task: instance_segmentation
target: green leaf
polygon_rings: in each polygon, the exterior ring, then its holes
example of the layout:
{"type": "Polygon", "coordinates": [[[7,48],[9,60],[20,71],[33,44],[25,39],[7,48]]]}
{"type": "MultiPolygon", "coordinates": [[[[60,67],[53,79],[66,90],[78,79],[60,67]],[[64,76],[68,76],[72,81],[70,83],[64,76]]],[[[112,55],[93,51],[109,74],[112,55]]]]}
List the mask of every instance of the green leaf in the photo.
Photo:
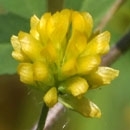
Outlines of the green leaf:
{"type": "Polygon", "coordinates": [[[46,0],[0,0],[0,3],[1,7],[2,7],[6,10],[10,12],[12,12],[20,16],[22,16],[28,18],[34,14],[39,15],[37,16],[41,16],[44,11],[45,13],[46,7],[46,0]]]}
{"type": "Polygon", "coordinates": [[[0,75],[5,74],[11,74],[16,73],[17,66],[17,62],[13,59],[11,55],[12,51],[12,47],[11,44],[7,43],[2,43],[4,44],[0,44],[0,75]]]}
{"type": "Polygon", "coordinates": [[[59,102],[60,102],[66,106],[66,107],[70,109],[78,112],[82,115],[86,117],[100,117],[101,115],[100,109],[92,102],[88,100],[88,99],[84,97],[80,98],[77,98],[71,95],[67,94],[63,95],[62,94],[59,98],[59,102]]]}
{"type": "Polygon", "coordinates": [[[0,37],[1,35],[0,40],[0,42],[9,42],[10,40],[11,35],[13,34],[17,35],[20,30],[25,31],[29,31],[29,25],[30,27],[29,22],[30,24],[29,19],[24,18],[12,13],[8,13],[6,14],[0,15],[0,37]]]}

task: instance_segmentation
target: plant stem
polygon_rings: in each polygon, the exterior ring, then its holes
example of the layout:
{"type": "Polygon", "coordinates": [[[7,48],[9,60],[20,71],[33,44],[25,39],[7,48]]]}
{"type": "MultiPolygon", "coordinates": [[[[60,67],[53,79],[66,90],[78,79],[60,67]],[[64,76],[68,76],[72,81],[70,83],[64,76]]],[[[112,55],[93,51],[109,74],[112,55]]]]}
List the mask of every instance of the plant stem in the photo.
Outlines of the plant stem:
{"type": "Polygon", "coordinates": [[[41,113],[40,118],[38,124],[38,126],[36,130],[43,130],[43,129],[45,125],[46,118],[48,113],[49,108],[44,104],[43,104],[41,113]]]}
{"type": "Polygon", "coordinates": [[[116,0],[112,6],[101,20],[99,24],[95,30],[95,31],[99,31],[98,32],[103,30],[103,29],[114,15],[117,11],[123,4],[126,0],[116,0]]]}
{"type": "Polygon", "coordinates": [[[105,55],[102,59],[102,61],[101,65],[105,66],[109,66],[113,63],[120,57],[122,53],[125,53],[129,48],[130,50],[130,29],[115,45],[110,49],[109,53],[105,55]]]}
{"type": "Polygon", "coordinates": [[[121,52],[122,53],[126,52],[130,47],[130,30],[117,42],[116,46],[121,52]]]}
{"type": "Polygon", "coordinates": [[[54,13],[57,11],[59,11],[63,9],[63,6],[64,0],[47,0],[48,4],[48,10],[49,12],[54,13]]]}
{"type": "Polygon", "coordinates": [[[65,108],[62,104],[58,102],[54,107],[49,110],[45,125],[44,130],[52,130],[54,125],[58,119],[59,121],[60,119],[65,113],[65,108]]]}

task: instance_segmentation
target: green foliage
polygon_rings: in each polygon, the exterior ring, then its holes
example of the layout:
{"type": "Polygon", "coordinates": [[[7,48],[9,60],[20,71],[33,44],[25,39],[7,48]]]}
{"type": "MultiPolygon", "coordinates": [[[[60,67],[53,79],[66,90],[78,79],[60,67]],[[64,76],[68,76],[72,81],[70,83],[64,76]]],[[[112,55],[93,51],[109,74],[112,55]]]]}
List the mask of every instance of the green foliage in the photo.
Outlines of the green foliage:
{"type": "Polygon", "coordinates": [[[0,43],[5,42],[10,42],[10,38],[13,34],[16,35],[18,34],[19,30],[28,31],[29,31],[29,25],[30,27],[29,22],[29,20],[25,18],[15,14],[9,12],[9,13],[1,15],[0,16],[0,34],[1,38],[0,39],[0,43]]]}
{"type": "Polygon", "coordinates": [[[0,46],[0,74],[8,74],[16,72],[17,66],[17,62],[13,59],[11,55],[12,51],[12,47],[10,43],[1,43],[0,46]]]}
{"type": "Polygon", "coordinates": [[[34,14],[38,15],[38,16],[42,15],[42,13],[46,11],[46,0],[36,0],[38,1],[34,0],[9,0],[11,1],[7,0],[0,0],[0,2],[1,8],[2,8],[6,11],[14,13],[20,16],[28,18],[30,17],[34,14]]]}

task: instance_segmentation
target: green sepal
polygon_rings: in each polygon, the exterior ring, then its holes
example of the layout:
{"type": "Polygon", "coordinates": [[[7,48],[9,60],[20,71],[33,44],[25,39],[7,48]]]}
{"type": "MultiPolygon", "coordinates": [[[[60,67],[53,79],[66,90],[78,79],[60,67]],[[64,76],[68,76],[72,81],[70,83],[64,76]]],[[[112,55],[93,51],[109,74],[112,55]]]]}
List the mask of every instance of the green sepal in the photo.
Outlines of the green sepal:
{"type": "Polygon", "coordinates": [[[86,117],[95,117],[99,118],[101,116],[101,112],[99,108],[92,102],[88,100],[88,99],[84,97],[80,98],[77,98],[73,96],[68,94],[63,94],[65,95],[60,95],[58,101],[59,99],[59,103],[60,102],[68,108],[72,110],[77,112],[86,117]]]}

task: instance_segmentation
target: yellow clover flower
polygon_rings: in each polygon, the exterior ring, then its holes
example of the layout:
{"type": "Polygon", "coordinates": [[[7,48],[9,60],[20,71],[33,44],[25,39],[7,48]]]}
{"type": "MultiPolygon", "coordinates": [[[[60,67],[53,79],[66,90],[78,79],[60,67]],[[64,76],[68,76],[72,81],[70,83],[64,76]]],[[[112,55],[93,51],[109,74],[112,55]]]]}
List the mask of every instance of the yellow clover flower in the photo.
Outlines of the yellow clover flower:
{"type": "Polygon", "coordinates": [[[101,113],[99,108],[85,97],[85,93],[90,89],[100,87],[100,86],[109,84],[114,78],[118,76],[119,71],[111,68],[107,67],[100,66],[102,56],[109,51],[109,47],[110,33],[106,31],[95,36],[92,32],[93,24],[93,20],[90,14],[86,12],[81,12],[65,9],[60,12],[56,12],[55,14],[51,15],[51,13],[45,13],[40,19],[34,15],[31,19],[31,28],[29,33],[24,32],[20,31],[17,36],[11,36],[11,42],[14,49],[12,53],[13,57],[20,62],[18,68],[18,73],[22,82],[26,84],[35,86],[40,89],[44,92],[43,99],[47,106],[51,107],[59,101],[69,108],[78,112],[87,117],[100,117],[101,113]]]}

